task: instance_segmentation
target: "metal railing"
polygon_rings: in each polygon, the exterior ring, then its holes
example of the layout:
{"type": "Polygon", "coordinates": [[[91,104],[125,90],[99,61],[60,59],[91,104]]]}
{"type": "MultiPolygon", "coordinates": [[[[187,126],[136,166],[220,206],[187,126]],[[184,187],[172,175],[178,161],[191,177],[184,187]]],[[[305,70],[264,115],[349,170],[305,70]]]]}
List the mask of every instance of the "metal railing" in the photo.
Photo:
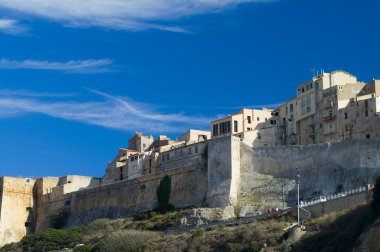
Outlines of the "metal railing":
{"type": "MultiPolygon", "coordinates": [[[[364,185],[363,187],[360,187],[346,191],[335,194],[328,196],[324,197],[322,196],[318,197],[317,199],[313,199],[309,201],[299,203],[301,207],[309,206],[321,203],[321,202],[325,202],[336,199],[345,197],[349,195],[352,195],[366,191],[367,189],[364,185]],[[322,197],[325,199],[323,201],[322,197]]],[[[368,185],[368,191],[369,190],[373,189],[374,185],[368,185]]]]}

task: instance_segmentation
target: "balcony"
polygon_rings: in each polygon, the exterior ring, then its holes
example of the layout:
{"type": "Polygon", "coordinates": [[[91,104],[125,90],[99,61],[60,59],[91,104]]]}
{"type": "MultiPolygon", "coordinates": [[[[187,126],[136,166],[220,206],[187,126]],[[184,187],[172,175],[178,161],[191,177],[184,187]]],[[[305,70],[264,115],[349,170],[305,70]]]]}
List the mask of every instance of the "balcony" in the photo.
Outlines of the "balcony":
{"type": "Polygon", "coordinates": [[[328,122],[333,121],[336,119],[336,115],[329,115],[324,117],[324,122],[328,122]]]}
{"type": "Polygon", "coordinates": [[[312,118],[311,116],[307,121],[307,125],[310,126],[311,126],[315,125],[316,121],[314,117],[312,118]]]}
{"type": "Polygon", "coordinates": [[[330,109],[335,107],[337,105],[334,103],[327,103],[326,105],[325,103],[324,109],[330,109]]]}
{"type": "Polygon", "coordinates": [[[278,126],[282,127],[286,127],[287,123],[288,122],[279,121],[278,124],[278,126]]]}
{"type": "Polygon", "coordinates": [[[336,132],[337,131],[333,128],[334,129],[329,129],[325,130],[324,134],[327,135],[331,134],[335,134],[336,132]]]}
{"type": "Polygon", "coordinates": [[[315,136],[315,130],[314,129],[311,129],[307,130],[307,135],[311,137],[314,136],[315,136]]]}

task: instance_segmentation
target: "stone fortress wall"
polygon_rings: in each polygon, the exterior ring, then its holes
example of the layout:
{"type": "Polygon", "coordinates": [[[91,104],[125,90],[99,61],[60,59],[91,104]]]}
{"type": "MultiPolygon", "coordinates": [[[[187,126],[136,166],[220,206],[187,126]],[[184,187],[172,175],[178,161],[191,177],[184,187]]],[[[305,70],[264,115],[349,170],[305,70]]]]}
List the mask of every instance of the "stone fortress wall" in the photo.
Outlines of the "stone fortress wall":
{"type": "Polygon", "coordinates": [[[296,197],[296,175],[301,174],[300,190],[301,197],[305,200],[316,195],[328,195],[334,193],[339,186],[345,191],[368,183],[373,183],[375,176],[380,174],[380,139],[358,140],[303,146],[286,146],[254,148],[247,145],[238,137],[229,136],[207,140],[198,144],[198,153],[189,152],[189,145],[163,152],[170,155],[170,163],[164,161],[156,173],[109,184],[101,184],[100,179],[78,176],[68,176],[61,178],[41,178],[36,180],[4,177],[0,179],[1,197],[1,205],[0,234],[1,244],[16,241],[29,232],[43,230],[50,226],[49,214],[60,209],[69,210],[68,227],[84,225],[98,218],[114,218],[130,216],[140,211],[149,210],[157,206],[156,190],[164,176],[171,176],[171,192],[170,203],[178,208],[193,206],[198,207],[234,207],[236,216],[245,207],[250,206],[253,211],[264,211],[268,208],[294,205],[296,197]],[[175,156],[182,149],[187,152],[187,156],[175,156]]]}
{"type": "Polygon", "coordinates": [[[256,148],[251,148],[243,143],[241,145],[241,171],[239,205],[250,204],[254,205],[257,209],[262,210],[272,207],[278,207],[282,208],[283,204],[288,205],[294,205],[296,201],[296,175],[300,174],[300,195],[301,199],[306,200],[321,195],[331,195],[340,190],[348,190],[374,183],[375,178],[380,174],[380,139],[374,139],[372,140],[353,140],[323,144],[298,146],[287,146],[256,148]]]}

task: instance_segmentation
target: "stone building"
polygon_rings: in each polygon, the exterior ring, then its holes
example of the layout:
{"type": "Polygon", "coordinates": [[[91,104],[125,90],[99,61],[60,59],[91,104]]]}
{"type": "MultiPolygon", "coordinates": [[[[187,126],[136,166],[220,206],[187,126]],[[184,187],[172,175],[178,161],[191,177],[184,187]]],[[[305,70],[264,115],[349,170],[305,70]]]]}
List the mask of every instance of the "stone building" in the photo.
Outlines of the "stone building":
{"type": "Polygon", "coordinates": [[[141,152],[143,152],[148,149],[151,148],[154,141],[153,136],[143,136],[141,132],[137,132],[133,137],[128,140],[128,149],[135,150],[141,152]]]}
{"type": "Polygon", "coordinates": [[[280,139],[281,133],[278,127],[276,127],[278,121],[272,117],[272,110],[268,109],[257,110],[255,109],[247,109],[245,108],[235,114],[227,116],[227,117],[211,121],[212,138],[215,138],[229,136],[236,136],[240,138],[250,145],[255,147],[266,146],[273,146],[282,144],[280,139]]]}
{"type": "Polygon", "coordinates": [[[281,140],[288,145],[304,145],[322,143],[347,139],[354,139],[372,137],[377,137],[380,133],[379,128],[375,125],[379,125],[378,117],[379,103],[379,81],[375,80],[368,84],[358,82],[355,76],[343,71],[335,71],[331,73],[323,73],[315,77],[311,80],[300,85],[296,89],[297,97],[278,107],[273,113],[273,119],[276,119],[278,127],[282,129],[282,135],[281,140]],[[348,114],[356,114],[355,120],[351,119],[351,123],[348,125],[348,114]],[[356,107],[351,105],[356,103],[356,107]]]}

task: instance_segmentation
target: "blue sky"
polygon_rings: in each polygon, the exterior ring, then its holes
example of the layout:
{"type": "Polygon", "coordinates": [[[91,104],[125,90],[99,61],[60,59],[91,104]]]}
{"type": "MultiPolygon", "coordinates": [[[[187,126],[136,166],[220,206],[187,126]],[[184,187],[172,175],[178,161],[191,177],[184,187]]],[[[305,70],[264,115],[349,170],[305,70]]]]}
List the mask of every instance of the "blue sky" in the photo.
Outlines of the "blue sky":
{"type": "Polygon", "coordinates": [[[0,176],[61,176],[69,173],[101,177],[104,173],[107,162],[113,159],[119,147],[127,147],[128,138],[138,131],[156,136],[162,133],[174,138],[189,128],[209,129],[209,120],[237,111],[242,107],[263,107],[281,103],[295,96],[295,86],[310,79],[312,67],[328,71],[342,69],[357,75],[360,81],[367,82],[373,78],[380,79],[380,22],[378,16],[380,2],[376,0],[303,0],[252,1],[246,0],[139,0],[89,1],[65,0],[56,1],[42,0],[0,0],[0,176]]]}

